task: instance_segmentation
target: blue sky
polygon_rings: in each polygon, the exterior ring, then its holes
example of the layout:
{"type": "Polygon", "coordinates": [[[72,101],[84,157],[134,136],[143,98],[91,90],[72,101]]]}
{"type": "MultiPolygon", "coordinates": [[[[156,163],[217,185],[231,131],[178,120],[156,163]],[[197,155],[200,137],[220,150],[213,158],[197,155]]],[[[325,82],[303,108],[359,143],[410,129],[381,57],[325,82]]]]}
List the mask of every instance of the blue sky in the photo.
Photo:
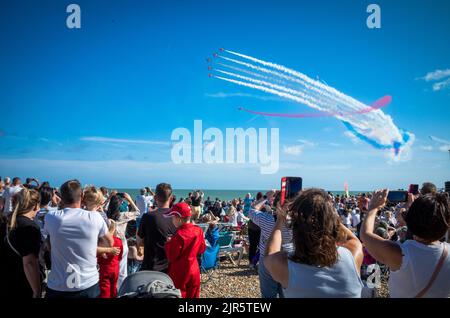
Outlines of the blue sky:
{"type": "Polygon", "coordinates": [[[259,189],[277,187],[282,175],[301,175],[306,185],[341,190],[346,180],[352,190],[368,190],[385,186],[397,188],[430,180],[441,186],[450,178],[450,161],[442,143],[431,140],[429,135],[450,141],[450,85],[432,89],[438,81],[426,81],[425,76],[439,70],[450,70],[450,1],[373,1],[381,6],[382,29],[372,30],[366,27],[368,1],[223,1],[80,1],[7,1],[0,2],[0,105],[2,114],[0,124],[0,176],[36,176],[42,180],[47,179],[57,184],[68,178],[77,177],[85,183],[104,184],[117,187],[139,187],[164,181],[172,183],[175,188],[259,189]],[[394,101],[382,110],[392,117],[397,126],[413,133],[416,137],[409,159],[392,163],[383,152],[347,136],[345,125],[333,118],[296,119],[257,117],[237,111],[238,106],[267,111],[290,112],[310,111],[308,107],[209,78],[205,60],[220,46],[291,67],[313,78],[318,76],[330,85],[367,104],[385,95],[391,95],[394,101]],[[271,175],[261,175],[258,167],[246,165],[176,165],[171,162],[169,141],[172,130],[180,126],[192,130],[194,119],[202,119],[204,127],[280,128],[280,171],[271,175]],[[81,29],[67,29],[65,22],[67,17],[66,8],[72,2],[81,6],[81,29]]]}

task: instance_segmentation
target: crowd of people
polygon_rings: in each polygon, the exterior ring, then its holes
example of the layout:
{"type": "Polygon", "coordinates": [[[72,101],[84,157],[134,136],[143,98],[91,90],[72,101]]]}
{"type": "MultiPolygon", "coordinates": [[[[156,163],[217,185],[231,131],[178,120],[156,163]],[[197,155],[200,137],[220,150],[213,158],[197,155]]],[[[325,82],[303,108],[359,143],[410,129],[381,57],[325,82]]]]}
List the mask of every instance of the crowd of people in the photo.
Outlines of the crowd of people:
{"type": "Polygon", "coordinates": [[[315,188],[302,190],[292,199],[281,206],[281,191],[271,190],[231,200],[212,199],[197,189],[183,198],[175,198],[170,184],[160,182],[153,191],[149,188],[142,188],[134,200],[129,194],[94,186],[83,187],[78,180],[69,180],[56,189],[50,183],[27,177],[25,184],[17,177],[11,179],[7,177],[0,180],[0,245],[1,295],[7,297],[86,298],[115,298],[126,277],[140,271],[156,271],[168,274],[183,298],[196,298],[200,297],[202,254],[209,248],[219,245],[219,224],[225,224],[244,235],[250,266],[257,270],[262,298],[286,297],[367,297],[368,284],[366,280],[376,264],[389,269],[389,292],[391,297],[450,297],[450,259],[449,255],[450,203],[448,193],[438,191],[432,183],[424,183],[418,194],[409,193],[406,202],[389,203],[387,189],[356,195],[337,195],[315,188]]]}

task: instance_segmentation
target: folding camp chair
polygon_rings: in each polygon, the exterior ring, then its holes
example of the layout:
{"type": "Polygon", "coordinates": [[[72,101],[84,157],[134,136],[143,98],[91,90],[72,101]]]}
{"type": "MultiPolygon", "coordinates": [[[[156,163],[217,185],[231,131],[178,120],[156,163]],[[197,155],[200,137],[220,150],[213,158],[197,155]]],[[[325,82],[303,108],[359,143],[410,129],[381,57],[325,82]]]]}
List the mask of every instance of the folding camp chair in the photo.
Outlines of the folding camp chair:
{"type": "Polygon", "coordinates": [[[206,274],[204,275],[203,275],[201,283],[205,283],[212,279],[216,269],[218,268],[219,252],[220,246],[216,243],[214,247],[210,245],[208,241],[206,239],[206,244],[207,246],[205,251],[202,256],[200,269],[203,274],[206,274]]]}
{"type": "Polygon", "coordinates": [[[223,256],[228,257],[233,264],[234,265],[236,265],[236,264],[233,258],[233,254],[238,253],[238,260],[237,265],[240,265],[240,261],[241,261],[243,255],[244,249],[242,246],[236,247],[233,246],[235,235],[232,233],[225,233],[219,237],[218,242],[219,248],[220,246],[219,253],[219,258],[223,256]]]}

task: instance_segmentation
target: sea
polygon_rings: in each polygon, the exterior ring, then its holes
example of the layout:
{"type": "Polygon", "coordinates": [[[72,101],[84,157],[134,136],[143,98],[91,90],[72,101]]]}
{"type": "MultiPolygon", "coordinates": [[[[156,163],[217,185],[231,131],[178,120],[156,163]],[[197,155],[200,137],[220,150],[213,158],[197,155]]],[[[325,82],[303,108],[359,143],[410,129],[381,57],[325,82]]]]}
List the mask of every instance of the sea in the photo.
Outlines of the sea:
{"type": "MultiPolygon", "coordinates": [[[[213,199],[218,198],[221,200],[231,200],[235,198],[245,198],[246,194],[250,193],[254,198],[258,192],[262,192],[264,194],[268,191],[267,190],[219,190],[215,189],[205,190],[201,189],[204,193],[204,198],[210,197],[212,201],[213,199]]],[[[186,198],[190,192],[194,192],[192,189],[173,189],[173,193],[176,197],[177,200],[181,198],[186,198]]],[[[114,189],[120,192],[127,192],[134,199],[139,193],[140,189],[114,189]]],[[[366,191],[349,191],[349,195],[356,195],[363,192],[368,192],[366,191]]],[[[336,195],[339,194],[341,195],[345,193],[344,191],[329,191],[336,195]]]]}

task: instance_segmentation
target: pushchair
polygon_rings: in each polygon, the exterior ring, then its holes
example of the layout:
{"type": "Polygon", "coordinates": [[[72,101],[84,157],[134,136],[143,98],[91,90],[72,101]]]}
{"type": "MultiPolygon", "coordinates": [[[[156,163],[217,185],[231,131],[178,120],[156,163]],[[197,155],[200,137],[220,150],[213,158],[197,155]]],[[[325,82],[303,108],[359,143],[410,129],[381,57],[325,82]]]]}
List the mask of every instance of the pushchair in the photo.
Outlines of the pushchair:
{"type": "Polygon", "coordinates": [[[118,294],[118,298],[181,298],[181,294],[180,290],[175,288],[172,279],[165,273],[154,271],[140,271],[126,277],[119,290],[118,294]]]}

